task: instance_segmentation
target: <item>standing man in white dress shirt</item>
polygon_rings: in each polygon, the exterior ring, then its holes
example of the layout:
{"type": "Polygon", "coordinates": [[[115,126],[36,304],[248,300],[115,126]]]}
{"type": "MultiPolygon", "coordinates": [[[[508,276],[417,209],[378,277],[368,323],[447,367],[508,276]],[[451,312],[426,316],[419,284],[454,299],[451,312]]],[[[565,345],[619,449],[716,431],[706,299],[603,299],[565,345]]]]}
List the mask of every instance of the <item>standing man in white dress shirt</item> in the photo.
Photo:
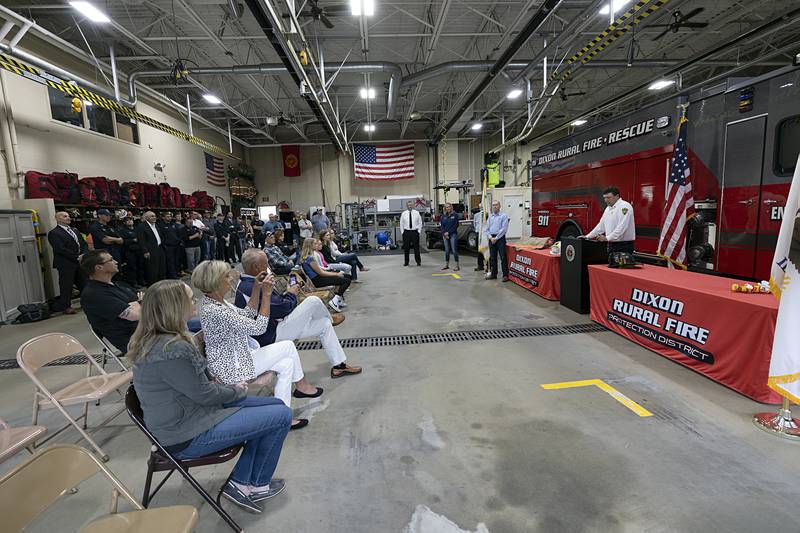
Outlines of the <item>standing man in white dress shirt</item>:
{"type": "Polygon", "coordinates": [[[609,187],[603,191],[603,197],[607,206],[597,226],[587,234],[584,238],[607,242],[609,254],[619,252],[634,253],[635,229],[634,215],[632,205],[621,198],[619,189],[615,187],[609,187]]]}
{"type": "Polygon", "coordinates": [[[419,212],[415,209],[412,201],[406,203],[406,210],[401,214],[400,221],[400,226],[402,230],[404,257],[404,266],[409,266],[409,255],[410,249],[413,245],[415,259],[417,266],[421,266],[420,245],[420,235],[422,231],[422,218],[419,212]]]}

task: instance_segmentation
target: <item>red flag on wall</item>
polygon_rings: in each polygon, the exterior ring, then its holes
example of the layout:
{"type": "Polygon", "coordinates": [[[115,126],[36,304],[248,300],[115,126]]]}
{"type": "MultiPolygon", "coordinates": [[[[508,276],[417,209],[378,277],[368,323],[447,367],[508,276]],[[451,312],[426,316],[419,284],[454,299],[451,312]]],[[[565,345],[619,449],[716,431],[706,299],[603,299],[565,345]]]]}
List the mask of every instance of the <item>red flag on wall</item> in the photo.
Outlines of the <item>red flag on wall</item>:
{"type": "Polygon", "coordinates": [[[300,149],[299,145],[284,145],[282,148],[284,175],[286,177],[297,177],[301,175],[300,160],[300,149]]]}

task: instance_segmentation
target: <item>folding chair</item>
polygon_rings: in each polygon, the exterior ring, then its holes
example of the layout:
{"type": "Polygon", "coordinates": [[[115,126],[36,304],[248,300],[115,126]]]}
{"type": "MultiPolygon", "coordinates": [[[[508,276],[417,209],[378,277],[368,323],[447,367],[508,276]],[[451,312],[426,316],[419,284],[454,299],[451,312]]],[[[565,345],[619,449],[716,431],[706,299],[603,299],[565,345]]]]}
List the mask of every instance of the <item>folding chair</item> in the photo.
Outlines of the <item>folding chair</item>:
{"type": "MultiPolygon", "coordinates": [[[[106,372],[74,337],[61,333],[48,333],[34,338],[21,345],[17,352],[17,361],[19,366],[35,384],[32,424],[37,425],[40,410],[55,408],[70,422],[35,446],[43,444],[72,426],[87,440],[105,462],[109,457],[86,431],[88,423],[88,409],[90,403],[96,403],[116,391],[121,395],[121,389],[131,381],[133,375],[130,371],[110,373],[106,372]],[[85,377],[58,391],[52,391],[37,377],[37,372],[44,366],[65,357],[75,355],[84,356],[87,361],[87,371],[85,377]],[[66,406],[83,404],[83,414],[74,419],[66,410],[66,406]],[[97,375],[92,374],[93,369],[97,371],[97,375]],[[82,427],[78,422],[83,419],[82,427]]],[[[124,406],[96,426],[94,430],[101,428],[124,411],[124,406]]]]}
{"type": "Polygon", "coordinates": [[[303,281],[304,285],[301,291],[303,298],[310,296],[316,296],[323,300],[323,302],[327,305],[330,300],[336,293],[336,289],[332,287],[316,288],[311,280],[302,268],[296,268],[291,271],[299,276],[303,281]]]}
{"type": "Polygon", "coordinates": [[[46,427],[40,426],[10,427],[2,418],[0,418],[0,463],[11,457],[25,447],[30,453],[34,453],[33,444],[37,439],[47,431],[46,427]]]}
{"type": "Polygon", "coordinates": [[[221,506],[220,499],[227,479],[220,489],[215,500],[197,481],[188,471],[189,467],[203,466],[224,463],[236,457],[243,445],[239,444],[199,458],[180,460],[176,458],[164,448],[146,426],[144,422],[144,417],[140,402],[133,385],[128,388],[125,397],[125,403],[129,416],[152,443],[150,455],[147,462],[147,470],[142,505],[146,508],[152,499],[176,469],[188,482],[234,531],[239,532],[244,531],[221,506]],[[169,472],[152,492],[150,490],[153,474],[162,471],[169,472]]]}
{"type": "MultiPolygon", "coordinates": [[[[80,530],[85,533],[160,532],[190,533],[193,529],[199,517],[195,507],[183,505],[151,509],[144,509],[135,499],[124,485],[94,455],[84,448],[66,443],[52,446],[40,451],[0,479],[0,513],[3,531],[21,531],[63,495],[96,473],[101,473],[112,486],[110,514],[93,521],[80,530]],[[118,502],[120,494],[133,507],[134,511],[118,513],[118,502]]],[[[53,530],[61,529],[54,525],[53,530]]]]}
{"type": "Polygon", "coordinates": [[[93,335],[101,346],[102,356],[102,361],[101,366],[105,368],[106,361],[109,356],[115,360],[117,364],[121,367],[122,371],[127,371],[128,369],[126,365],[120,360],[117,354],[117,349],[93,328],[90,325],[90,329],[93,335]]]}

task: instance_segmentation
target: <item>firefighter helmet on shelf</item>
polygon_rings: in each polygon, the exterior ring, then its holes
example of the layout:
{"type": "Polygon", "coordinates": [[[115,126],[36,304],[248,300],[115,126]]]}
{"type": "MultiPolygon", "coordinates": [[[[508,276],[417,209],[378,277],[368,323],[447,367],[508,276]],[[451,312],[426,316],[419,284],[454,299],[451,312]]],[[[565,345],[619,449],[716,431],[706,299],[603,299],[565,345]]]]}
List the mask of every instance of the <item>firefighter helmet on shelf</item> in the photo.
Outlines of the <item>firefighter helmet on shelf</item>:
{"type": "Polygon", "coordinates": [[[609,255],[609,268],[636,268],[639,266],[632,254],[625,252],[614,252],[609,255]]]}

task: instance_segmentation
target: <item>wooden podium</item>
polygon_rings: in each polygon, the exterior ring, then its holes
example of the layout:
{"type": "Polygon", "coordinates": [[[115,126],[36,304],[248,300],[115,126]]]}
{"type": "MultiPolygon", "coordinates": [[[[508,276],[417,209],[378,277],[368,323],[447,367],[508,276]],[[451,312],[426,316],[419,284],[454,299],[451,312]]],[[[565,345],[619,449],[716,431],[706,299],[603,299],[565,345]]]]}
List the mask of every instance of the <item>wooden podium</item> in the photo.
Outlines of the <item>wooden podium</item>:
{"type": "Polygon", "coordinates": [[[560,268],[561,272],[560,285],[560,301],[562,305],[578,313],[588,314],[590,310],[588,265],[607,263],[608,259],[607,246],[605,242],[601,242],[570,237],[563,237],[561,241],[561,253],[560,268]]]}

